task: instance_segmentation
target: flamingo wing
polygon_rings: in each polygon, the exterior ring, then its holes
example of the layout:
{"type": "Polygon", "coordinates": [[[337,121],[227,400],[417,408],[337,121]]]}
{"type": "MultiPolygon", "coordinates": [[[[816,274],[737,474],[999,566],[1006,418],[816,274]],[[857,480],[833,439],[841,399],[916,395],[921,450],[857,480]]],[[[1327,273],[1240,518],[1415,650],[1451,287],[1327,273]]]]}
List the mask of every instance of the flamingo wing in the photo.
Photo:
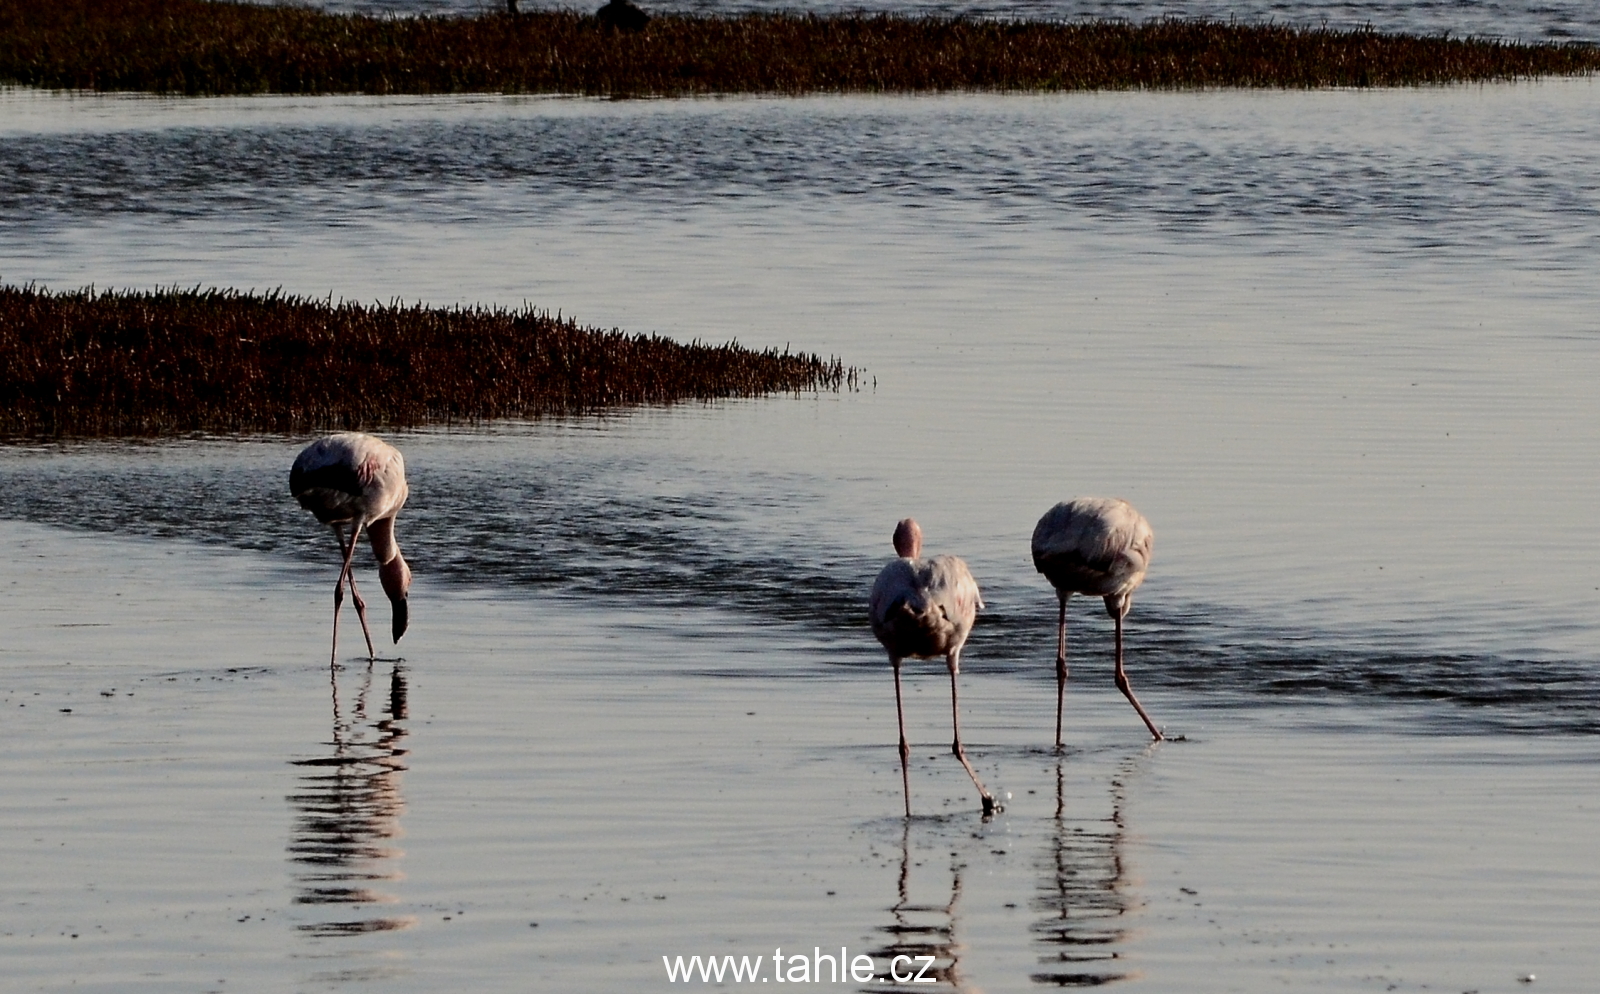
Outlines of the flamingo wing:
{"type": "Polygon", "coordinates": [[[978,588],[963,560],[953,556],[941,556],[926,560],[899,559],[887,565],[876,580],[869,597],[869,617],[874,633],[892,656],[944,656],[959,649],[966,640],[982,601],[978,588]]]}
{"type": "Polygon", "coordinates": [[[397,449],[372,436],[358,433],[339,433],[319,439],[300,452],[291,470],[290,493],[323,523],[349,522],[360,516],[371,522],[397,514],[408,494],[403,458],[397,449]]]}
{"type": "Polygon", "coordinates": [[[1153,549],[1153,533],[1146,519],[1126,501],[1112,498],[1084,498],[1056,505],[1040,519],[1032,539],[1032,557],[1037,570],[1048,577],[1057,588],[1071,592],[1102,596],[1129,593],[1143,581],[1153,549]]]}

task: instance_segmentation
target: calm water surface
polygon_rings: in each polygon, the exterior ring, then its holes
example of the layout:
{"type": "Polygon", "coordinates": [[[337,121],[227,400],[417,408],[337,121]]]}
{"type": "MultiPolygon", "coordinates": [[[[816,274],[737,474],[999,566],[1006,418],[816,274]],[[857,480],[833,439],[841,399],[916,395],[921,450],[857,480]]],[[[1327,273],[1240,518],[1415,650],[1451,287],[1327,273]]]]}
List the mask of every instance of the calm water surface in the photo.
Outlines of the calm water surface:
{"type": "Polygon", "coordinates": [[[419,578],[403,660],[325,668],[332,543],[286,500],[286,469],[300,438],[12,447],[0,454],[0,513],[8,556],[4,674],[5,892],[0,954],[17,989],[650,989],[666,983],[659,956],[828,948],[935,956],[942,989],[1014,990],[1115,981],[1149,989],[1511,990],[1530,971],[1542,989],[1581,990],[1593,974],[1597,567],[1597,236],[1600,232],[1600,88],[1585,81],[1383,92],[611,102],[502,98],[169,100],[0,93],[0,279],[54,286],[222,285],[337,297],[541,305],[605,327],[832,352],[869,370],[864,391],[401,435],[414,487],[399,533],[419,578]],[[1006,814],[984,824],[946,747],[947,685],[932,666],[912,682],[915,821],[901,823],[888,676],[861,618],[863,593],[905,513],[922,520],[930,549],[967,557],[989,603],[964,659],[963,721],[981,773],[1013,796],[1006,814]],[[1104,612],[1075,602],[1071,750],[1047,752],[1054,598],[1026,558],[1031,525],[1052,502],[1082,492],[1128,496],[1155,524],[1156,566],[1131,615],[1129,672],[1157,719],[1188,740],[1146,750],[1137,720],[1110,688],[1104,612]]]}

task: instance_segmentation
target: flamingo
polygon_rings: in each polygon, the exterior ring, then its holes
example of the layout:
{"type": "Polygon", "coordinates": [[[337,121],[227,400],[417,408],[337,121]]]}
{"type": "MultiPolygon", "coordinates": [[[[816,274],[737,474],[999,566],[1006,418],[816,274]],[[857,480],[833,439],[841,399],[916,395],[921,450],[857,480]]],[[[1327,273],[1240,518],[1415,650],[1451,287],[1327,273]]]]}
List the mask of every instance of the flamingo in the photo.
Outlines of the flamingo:
{"type": "Polygon", "coordinates": [[[869,618],[874,634],[887,651],[893,668],[899,730],[899,746],[907,818],[911,816],[908,764],[909,750],[905,732],[900,672],[902,659],[909,657],[927,658],[945,656],[951,680],[954,736],[952,750],[978,789],[986,816],[997,810],[995,799],[984,786],[965,755],[960,739],[957,688],[960,652],[973,626],[977,609],[983,607],[980,591],[963,559],[946,555],[920,560],[922,534],[919,525],[909,517],[899,523],[892,538],[898,559],[884,567],[874,582],[869,598],[869,618]]]}
{"type": "Polygon", "coordinates": [[[1153,547],[1153,532],[1147,520],[1127,501],[1115,498],[1079,498],[1053,506],[1038,522],[1031,541],[1033,564],[1055,586],[1059,601],[1057,672],[1058,692],[1056,727],[1056,748],[1061,749],[1061,722],[1066,676],[1066,607],[1073,593],[1103,597],[1107,613],[1116,621],[1116,685],[1142,718],[1156,741],[1164,737],[1133,693],[1123,667],[1123,620],[1130,610],[1132,592],[1144,582],[1153,547]]]}
{"type": "Polygon", "coordinates": [[[351,596],[363,629],[370,660],[375,658],[363,600],[357,590],[352,569],[353,553],[364,526],[379,566],[380,582],[393,607],[392,635],[397,644],[409,625],[407,597],[412,574],[394,538],[394,519],[408,497],[403,457],[397,449],[374,436],[358,433],[338,433],[316,440],[297,455],[290,474],[290,493],[322,523],[331,525],[339,545],[343,565],[334,590],[333,641],[331,663],[336,662],[339,611],[343,600],[343,586],[348,579],[351,596]],[[352,530],[347,544],[343,527],[348,524],[352,530]]]}

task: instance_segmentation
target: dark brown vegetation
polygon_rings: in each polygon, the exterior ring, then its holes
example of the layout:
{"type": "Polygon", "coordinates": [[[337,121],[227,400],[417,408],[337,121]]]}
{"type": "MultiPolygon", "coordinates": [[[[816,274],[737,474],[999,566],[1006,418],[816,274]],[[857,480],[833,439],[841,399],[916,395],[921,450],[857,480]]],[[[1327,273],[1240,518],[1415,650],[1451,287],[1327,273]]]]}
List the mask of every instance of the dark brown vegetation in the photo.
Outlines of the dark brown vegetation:
{"type": "Polygon", "coordinates": [[[986,90],[1066,90],[1120,88],[1390,86],[1589,73],[1600,67],[1600,48],[1582,44],[1532,44],[1200,21],[1037,23],[858,15],[824,16],[655,17],[641,32],[616,32],[578,13],[493,13],[468,17],[377,17],[329,14],[304,7],[184,0],[0,0],[0,78],[31,86],[187,94],[528,92],[633,95],[763,92],[986,90]]]}
{"type": "Polygon", "coordinates": [[[35,287],[0,287],[0,436],[149,436],[191,432],[290,432],[406,426],[597,410],[622,405],[837,389],[855,382],[856,371],[813,355],[678,342],[661,337],[592,329],[537,311],[341,303],[222,290],[51,293],[35,287]]]}

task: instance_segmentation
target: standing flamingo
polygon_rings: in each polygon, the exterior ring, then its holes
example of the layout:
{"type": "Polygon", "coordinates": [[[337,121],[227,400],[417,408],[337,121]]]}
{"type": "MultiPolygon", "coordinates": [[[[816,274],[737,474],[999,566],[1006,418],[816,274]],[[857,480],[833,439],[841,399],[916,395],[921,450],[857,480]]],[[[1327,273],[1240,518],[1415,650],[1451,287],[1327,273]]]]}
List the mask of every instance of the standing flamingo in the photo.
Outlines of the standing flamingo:
{"type": "Polygon", "coordinates": [[[889,654],[894,673],[901,764],[907,817],[911,816],[908,767],[909,747],[905,734],[900,669],[903,658],[945,656],[951,678],[954,737],[952,749],[980,793],[985,815],[996,811],[996,802],[980,780],[964,753],[960,739],[957,688],[960,652],[974,623],[977,609],[983,606],[979,589],[964,561],[954,556],[938,556],[925,560],[919,559],[923,534],[916,522],[909,518],[898,523],[893,540],[898,559],[884,567],[876,579],[869,596],[869,614],[872,630],[889,654]]]}
{"type": "Polygon", "coordinates": [[[375,658],[363,600],[356,589],[351,561],[362,529],[366,526],[379,569],[380,581],[394,608],[392,635],[397,644],[408,626],[407,596],[412,576],[394,537],[395,518],[408,496],[403,457],[398,450],[376,437],[359,433],[338,433],[317,440],[300,452],[291,469],[290,488],[293,497],[322,523],[331,525],[340,546],[342,568],[334,590],[333,643],[331,661],[336,661],[339,612],[346,580],[365,636],[370,659],[375,658]],[[353,528],[347,544],[343,530],[348,523],[353,528]]]}
{"type": "Polygon", "coordinates": [[[1032,536],[1032,557],[1037,570],[1046,576],[1058,592],[1059,606],[1057,670],[1058,692],[1055,747],[1061,748],[1062,710],[1067,673],[1066,656],[1066,610],[1069,597],[1075,593],[1103,597],[1107,612],[1116,622],[1116,685],[1137,711],[1156,741],[1164,737],[1133,693],[1123,668],[1123,620],[1131,606],[1131,594],[1144,582],[1153,547],[1153,532],[1147,520],[1127,501],[1114,498],[1079,498],[1053,506],[1039,521],[1032,536]]]}

